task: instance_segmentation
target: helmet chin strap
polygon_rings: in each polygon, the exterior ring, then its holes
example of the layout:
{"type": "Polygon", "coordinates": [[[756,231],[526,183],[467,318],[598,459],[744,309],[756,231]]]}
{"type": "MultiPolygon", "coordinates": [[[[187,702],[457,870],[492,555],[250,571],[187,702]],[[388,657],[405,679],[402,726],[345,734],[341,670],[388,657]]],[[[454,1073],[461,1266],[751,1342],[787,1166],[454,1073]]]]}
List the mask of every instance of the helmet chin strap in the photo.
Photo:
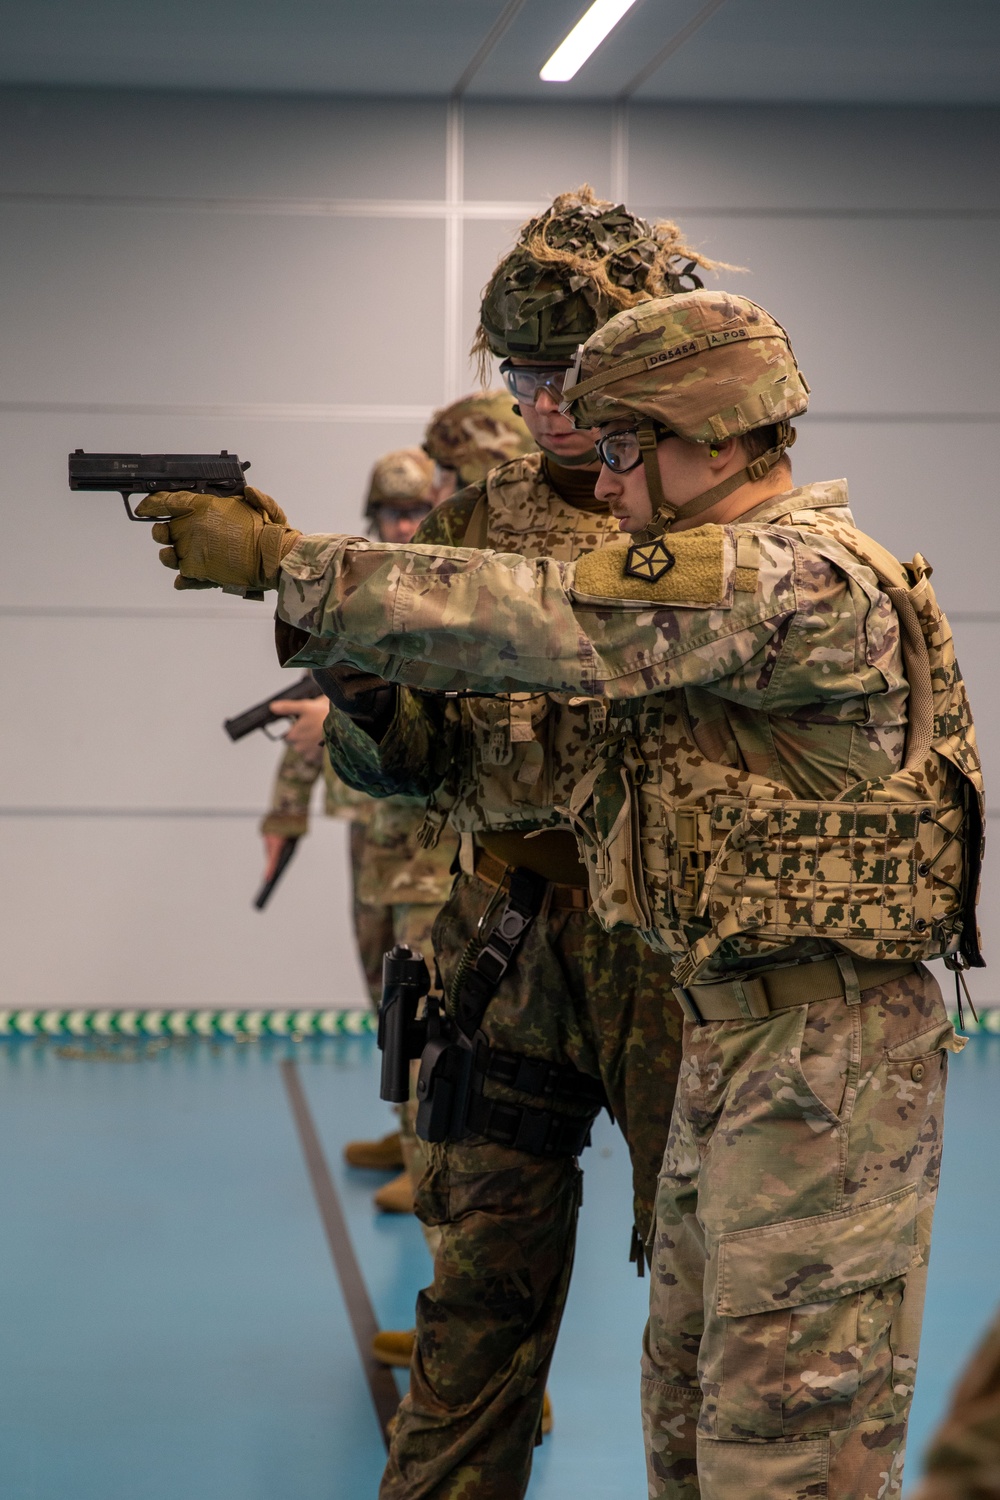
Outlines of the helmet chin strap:
{"type": "Polygon", "coordinates": [[[651,520],[642,530],[632,534],[633,543],[643,544],[655,540],[673,527],[679,519],[686,520],[705,511],[746,483],[763,479],[780,460],[787,448],[793,445],[797,435],[788,422],[777,423],[778,441],[775,446],[720,483],[705,491],[682,506],[672,505],[664,496],[657,454],[658,439],[655,424],[644,417],[637,429],[637,439],[641,450],[648,492],[653,512],[651,520]]]}

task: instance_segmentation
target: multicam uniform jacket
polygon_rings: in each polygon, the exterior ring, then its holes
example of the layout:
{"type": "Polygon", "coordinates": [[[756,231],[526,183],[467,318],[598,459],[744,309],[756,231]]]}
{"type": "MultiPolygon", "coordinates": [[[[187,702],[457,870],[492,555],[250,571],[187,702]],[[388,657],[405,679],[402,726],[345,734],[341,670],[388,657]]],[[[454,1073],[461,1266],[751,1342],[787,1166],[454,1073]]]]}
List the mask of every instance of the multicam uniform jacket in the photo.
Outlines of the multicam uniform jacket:
{"type": "MultiPolygon", "coordinates": [[[[523,691],[514,683],[498,697],[464,697],[446,702],[404,690],[400,693],[395,719],[380,747],[334,710],[329,721],[331,753],[339,773],[351,784],[381,796],[394,791],[430,797],[426,836],[434,838],[447,818],[457,832],[567,826],[568,799],[589,758],[589,747],[603,730],[607,707],[599,694],[583,691],[523,691]]],[[[543,456],[535,453],[497,467],[484,482],[434,510],[417,533],[421,546],[462,546],[472,525],[479,545],[495,551],[570,563],[618,535],[617,522],[603,510],[582,510],[564,501],[547,480],[543,456]],[[486,525],[480,530],[477,515],[484,514],[486,525]]]]}
{"type": "Polygon", "coordinates": [[[428,545],[391,548],[343,537],[304,537],[283,561],[280,616],[315,637],[294,660],[305,667],[341,659],[416,688],[608,698],[615,704],[608,736],[594,732],[594,749],[618,741],[590,810],[577,793],[598,910],[608,925],[633,925],[686,962],[682,983],[754,962],[809,956],[817,934],[868,957],[924,958],[959,946],[974,954],[975,862],[971,884],[962,862],[963,843],[978,853],[982,785],[972,723],[945,621],[921,578],[933,635],[935,755],[894,801],[907,735],[908,686],[896,609],[871,568],[861,561],[845,486],[840,481],[797,490],[768,505],[765,519],[670,534],[668,566],[655,582],[626,576],[626,548],[606,548],[570,562],[428,545]],[[631,841],[624,860],[614,861],[624,835],[631,841]],[[863,785],[862,811],[851,810],[863,785]]]}

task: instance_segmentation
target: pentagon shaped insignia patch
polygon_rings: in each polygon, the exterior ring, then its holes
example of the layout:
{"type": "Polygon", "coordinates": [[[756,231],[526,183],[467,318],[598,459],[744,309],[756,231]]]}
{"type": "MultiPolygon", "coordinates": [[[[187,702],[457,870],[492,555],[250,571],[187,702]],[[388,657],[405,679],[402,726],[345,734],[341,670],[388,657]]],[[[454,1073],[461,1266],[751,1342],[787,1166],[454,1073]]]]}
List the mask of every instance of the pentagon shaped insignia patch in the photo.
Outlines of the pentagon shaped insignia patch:
{"type": "Polygon", "coordinates": [[[652,584],[656,583],[668,573],[675,565],[676,559],[673,553],[660,541],[649,543],[633,545],[629,547],[624,569],[624,576],[652,584]]]}

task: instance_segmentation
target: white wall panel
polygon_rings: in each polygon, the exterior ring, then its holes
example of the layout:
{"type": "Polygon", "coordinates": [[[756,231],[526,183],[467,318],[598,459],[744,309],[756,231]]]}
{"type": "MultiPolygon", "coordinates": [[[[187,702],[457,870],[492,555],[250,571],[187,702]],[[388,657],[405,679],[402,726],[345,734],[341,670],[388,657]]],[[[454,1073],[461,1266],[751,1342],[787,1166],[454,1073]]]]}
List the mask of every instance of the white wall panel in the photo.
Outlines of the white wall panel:
{"type": "Polygon", "coordinates": [[[322,818],[300,848],[266,911],[258,914],[251,905],[261,871],[260,843],[252,819],[3,819],[0,825],[9,870],[0,917],[4,955],[3,1004],[10,1006],[167,1006],[368,1005],[350,930],[346,824],[322,818]]]}
{"type": "Polygon", "coordinates": [[[272,606],[262,605],[257,619],[238,603],[231,619],[225,619],[227,599],[199,591],[196,600],[217,599],[216,618],[33,618],[4,620],[5,651],[0,659],[0,694],[7,704],[31,704],[29,713],[6,713],[0,726],[0,761],[5,769],[2,802],[6,807],[265,809],[281,748],[257,733],[234,745],[222,731],[222,722],[295,681],[302,673],[280,668],[274,656],[272,606]]]}
{"type": "MultiPolygon", "coordinates": [[[[640,206],[807,210],[836,207],[854,213],[918,207],[933,211],[957,208],[980,211],[1000,208],[1000,137],[995,109],[758,106],[634,105],[629,108],[629,202],[640,206]]],[[[954,267],[942,237],[927,229],[927,254],[944,269],[954,267]]]]}
{"type": "Polygon", "coordinates": [[[613,110],[607,106],[551,106],[529,103],[516,106],[470,102],[465,111],[465,196],[469,199],[516,201],[550,200],[557,193],[577,188],[583,181],[589,181],[599,195],[612,193],[611,123],[613,110]]]}
{"type": "Polygon", "coordinates": [[[444,226],[439,222],[222,216],[198,212],[6,203],[0,210],[0,319],[5,329],[5,357],[0,375],[0,401],[63,400],[166,402],[408,402],[419,392],[432,401],[441,399],[444,226]]]}
{"type": "Polygon", "coordinates": [[[441,198],[444,190],[443,142],[445,107],[441,102],[391,101],[115,91],[7,89],[0,91],[0,134],[6,145],[0,156],[0,192],[239,198],[441,198]]]}

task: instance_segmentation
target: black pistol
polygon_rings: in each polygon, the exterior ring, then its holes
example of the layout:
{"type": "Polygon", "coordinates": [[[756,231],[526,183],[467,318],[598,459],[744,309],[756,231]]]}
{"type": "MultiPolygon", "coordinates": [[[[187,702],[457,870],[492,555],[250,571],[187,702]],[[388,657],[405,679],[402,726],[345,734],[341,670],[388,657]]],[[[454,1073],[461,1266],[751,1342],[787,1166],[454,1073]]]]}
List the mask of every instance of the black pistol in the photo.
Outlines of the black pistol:
{"type": "Polygon", "coordinates": [[[259,911],[264,909],[297,849],[299,840],[298,836],[286,836],[283,841],[273,873],[263,882],[253,902],[254,908],[259,911]]]}
{"type": "Polygon", "coordinates": [[[417,1020],[418,1003],[430,990],[429,972],[423,956],[405,944],[397,944],[383,957],[383,991],[378,1013],[377,1044],[382,1054],[380,1097],[390,1102],[403,1103],[408,1102],[410,1090],[410,1061],[421,1054],[426,1040],[426,1022],[417,1020]]]}
{"type": "Polygon", "coordinates": [[[284,688],[235,717],[225,720],[223,726],[230,739],[235,742],[257,730],[266,730],[268,725],[280,721],[283,716],[272,712],[270,704],[275,701],[288,699],[293,700],[313,699],[324,696],[324,691],[316,682],[311,674],[307,673],[288,688],[284,688]]]}
{"type": "Polygon", "coordinates": [[[241,462],[238,456],[222,449],[218,454],[159,454],[89,453],[77,448],[68,458],[69,489],[96,492],[116,491],[120,493],[130,520],[152,522],[172,519],[168,517],[137,517],[130,508],[129,495],[155,493],[159,491],[187,491],[225,495],[242,494],[245,488],[245,471],[251,466],[249,461],[241,462]]]}

